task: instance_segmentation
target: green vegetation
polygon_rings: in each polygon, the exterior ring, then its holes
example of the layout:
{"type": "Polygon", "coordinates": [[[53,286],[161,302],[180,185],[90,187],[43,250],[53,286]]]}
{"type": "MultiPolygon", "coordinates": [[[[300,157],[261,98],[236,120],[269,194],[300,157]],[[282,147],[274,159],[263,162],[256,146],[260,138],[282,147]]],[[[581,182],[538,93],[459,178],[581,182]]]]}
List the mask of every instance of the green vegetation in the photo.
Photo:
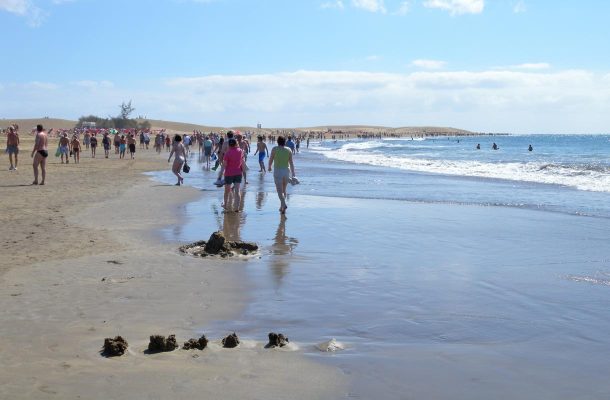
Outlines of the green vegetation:
{"type": "Polygon", "coordinates": [[[76,125],[77,128],[82,128],[84,122],[95,122],[97,128],[102,128],[107,129],[111,128],[120,129],[150,129],[151,125],[149,121],[146,120],[139,122],[135,119],[128,118],[135,109],[132,105],[131,99],[128,103],[124,102],[119,106],[121,110],[119,116],[115,117],[110,117],[104,118],[93,115],[85,116],[80,117],[76,125]]]}

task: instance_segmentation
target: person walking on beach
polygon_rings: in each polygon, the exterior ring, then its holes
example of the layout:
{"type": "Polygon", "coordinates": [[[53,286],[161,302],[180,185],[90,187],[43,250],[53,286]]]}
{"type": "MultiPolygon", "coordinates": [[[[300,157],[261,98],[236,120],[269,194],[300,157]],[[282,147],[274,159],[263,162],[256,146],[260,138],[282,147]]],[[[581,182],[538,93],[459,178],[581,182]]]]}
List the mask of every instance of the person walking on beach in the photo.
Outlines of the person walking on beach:
{"type": "MultiPolygon", "coordinates": [[[[217,181],[214,183],[217,185],[222,185],[222,178],[224,171],[225,166],[224,163],[224,156],[226,152],[227,152],[229,148],[229,143],[228,145],[229,140],[234,138],[234,132],[231,130],[226,133],[226,138],[221,144],[219,143],[220,150],[218,152],[218,159],[220,163],[220,171],[218,175],[217,181]]],[[[219,166],[217,165],[212,169],[215,170],[219,166]]]]}
{"type": "Polygon", "coordinates": [[[238,134],[236,135],[237,143],[238,147],[242,150],[243,161],[242,166],[243,178],[244,184],[248,184],[247,177],[248,166],[247,165],[247,155],[249,152],[249,144],[242,134],[238,134]]]}
{"type": "Polygon", "coordinates": [[[20,140],[17,131],[13,125],[8,128],[6,150],[9,156],[10,166],[8,171],[17,170],[18,159],[19,147],[20,140]],[[14,157],[14,163],[13,160],[13,155],[14,157]]]}
{"type": "Polygon", "coordinates": [[[46,177],[46,160],[48,156],[47,136],[42,125],[38,124],[36,130],[37,132],[35,138],[34,146],[31,155],[33,158],[33,164],[34,180],[32,185],[44,185],[46,177]],[[38,179],[39,173],[38,169],[40,165],[41,171],[41,177],[42,179],[39,184],[39,181],[38,179]]]}
{"type": "Polygon", "coordinates": [[[104,150],[105,158],[108,158],[109,156],[109,152],[111,147],[111,143],[110,138],[108,132],[104,132],[102,140],[102,142],[104,150]]]}
{"type": "Polygon", "coordinates": [[[257,139],[257,149],[254,154],[255,156],[258,152],[258,160],[260,168],[259,172],[261,172],[265,173],[266,169],[264,164],[264,160],[265,158],[269,153],[266,143],[264,143],[263,137],[259,135],[257,139]]]}
{"type": "Polygon", "coordinates": [[[64,164],[64,155],[65,157],[65,163],[68,164],[69,162],[69,152],[70,154],[69,146],[70,142],[68,138],[68,134],[64,133],[59,142],[59,147],[61,158],[61,163],[64,164]]]}
{"type": "Polygon", "coordinates": [[[168,164],[173,156],[175,156],[173,165],[172,166],[172,171],[178,179],[176,186],[180,186],[183,182],[183,178],[180,172],[183,165],[186,161],[186,150],[182,142],[182,138],[179,134],[175,135],[175,136],[173,145],[168,158],[168,164]]]}
{"type": "Polygon", "coordinates": [[[124,159],[125,155],[127,142],[124,135],[121,135],[119,141],[119,153],[120,159],[124,159]]]}
{"type": "Polygon", "coordinates": [[[286,201],[286,190],[291,173],[293,179],[295,176],[295,171],[293,162],[292,151],[285,147],[286,141],[282,135],[277,138],[277,146],[272,149],[269,161],[268,172],[274,172],[274,180],[277,192],[281,205],[279,210],[281,214],[285,213],[287,208],[286,201]],[[274,169],[272,169],[272,164],[274,169]]]}
{"type": "Polygon", "coordinates": [[[74,158],[74,160],[75,164],[79,163],[80,159],[80,155],[81,145],[77,135],[74,135],[72,140],[71,143],[71,152],[74,158]]]}
{"type": "Polygon", "coordinates": [[[293,153],[291,154],[295,154],[295,145],[293,141],[292,142],[292,137],[289,136],[287,140],[286,145],[290,150],[293,153]]]}
{"type": "Polygon", "coordinates": [[[131,159],[133,159],[135,158],[136,146],[136,141],[135,136],[134,134],[130,134],[128,139],[128,143],[131,159]]]}
{"type": "Polygon", "coordinates": [[[150,133],[147,131],[145,131],[144,134],[144,139],[145,149],[148,150],[150,142],[150,133]]]}
{"type": "MultiPolygon", "coordinates": [[[[213,143],[209,136],[206,136],[202,146],[203,148],[204,158],[206,165],[206,169],[210,171],[210,163],[212,154],[213,144],[213,143]]],[[[201,141],[200,144],[201,146],[201,141]]]]}
{"type": "Polygon", "coordinates": [[[87,129],[84,134],[83,139],[85,147],[88,150],[90,147],[90,141],[91,135],[89,131],[87,129]]]}
{"type": "Polygon", "coordinates": [[[95,133],[91,136],[90,140],[90,144],[91,154],[92,158],[95,158],[98,141],[95,133]]]}
{"type": "Polygon", "coordinates": [[[244,164],[243,151],[238,145],[237,140],[233,138],[228,140],[229,149],[224,154],[223,158],[224,176],[224,199],[223,208],[227,211],[232,211],[239,212],[240,200],[241,202],[239,189],[241,184],[244,164]],[[233,208],[232,210],[229,204],[229,198],[232,191],[233,197],[233,208]]]}
{"type": "MultiPolygon", "coordinates": [[[[119,133],[115,131],[114,141],[115,153],[116,154],[120,154],[121,135],[119,135],[119,133]]],[[[120,158],[122,158],[121,156],[120,158]]]]}

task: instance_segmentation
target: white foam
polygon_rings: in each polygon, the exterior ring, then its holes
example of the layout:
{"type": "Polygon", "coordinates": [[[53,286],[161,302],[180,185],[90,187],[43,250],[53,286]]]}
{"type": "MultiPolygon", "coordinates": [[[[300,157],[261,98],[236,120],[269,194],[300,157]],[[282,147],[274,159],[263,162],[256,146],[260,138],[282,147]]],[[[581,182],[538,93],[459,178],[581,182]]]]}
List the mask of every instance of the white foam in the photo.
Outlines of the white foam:
{"type": "Polygon", "coordinates": [[[332,150],[320,147],[312,150],[331,159],[354,163],[395,168],[412,171],[462,176],[511,180],[517,181],[561,185],[587,191],[610,192],[610,172],[605,168],[584,168],[580,166],[569,166],[539,162],[518,162],[496,163],[474,161],[419,158],[403,155],[385,155],[370,152],[371,149],[389,146],[381,141],[372,141],[370,142],[348,143],[338,149],[332,150]]]}
{"type": "Polygon", "coordinates": [[[334,338],[330,340],[316,345],[316,346],[320,351],[327,352],[334,352],[338,351],[343,350],[345,349],[345,345],[337,341],[334,338]]]}

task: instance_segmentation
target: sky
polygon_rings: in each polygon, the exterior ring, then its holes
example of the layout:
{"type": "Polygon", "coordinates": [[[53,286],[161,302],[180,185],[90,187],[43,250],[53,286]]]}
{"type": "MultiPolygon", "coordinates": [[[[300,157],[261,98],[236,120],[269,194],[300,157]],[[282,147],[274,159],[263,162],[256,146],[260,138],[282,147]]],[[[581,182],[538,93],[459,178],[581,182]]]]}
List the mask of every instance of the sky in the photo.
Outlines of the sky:
{"type": "Polygon", "coordinates": [[[132,101],[135,116],[221,126],[299,127],[320,125],[447,126],[481,132],[544,133],[610,133],[610,24],[610,1],[600,0],[135,0],[0,0],[0,118],[28,118],[44,116],[72,119],[85,115],[116,116],[123,101],[132,101]]]}

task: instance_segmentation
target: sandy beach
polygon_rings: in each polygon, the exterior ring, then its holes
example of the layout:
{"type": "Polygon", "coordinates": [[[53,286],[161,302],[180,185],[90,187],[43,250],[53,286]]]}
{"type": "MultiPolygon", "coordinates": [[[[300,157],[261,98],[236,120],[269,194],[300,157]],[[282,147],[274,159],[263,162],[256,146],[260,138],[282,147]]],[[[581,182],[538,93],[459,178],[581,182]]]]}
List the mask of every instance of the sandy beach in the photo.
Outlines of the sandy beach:
{"type": "Polygon", "coordinates": [[[185,179],[186,186],[176,187],[165,153],[137,150],[135,160],[81,158],[80,165],[62,165],[52,156],[46,186],[32,186],[27,137],[18,171],[0,171],[4,229],[1,236],[4,258],[0,280],[0,398],[185,398],[336,399],[340,398],[543,399],[607,398],[610,388],[606,381],[609,319],[607,293],[610,282],[608,262],[608,191],[589,164],[580,165],[571,182],[560,167],[561,181],[575,186],[553,184],[557,173],[547,160],[561,160],[565,149],[607,147],[607,137],[503,137],[498,153],[490,149],[493,137],[314,141],[294,157],[301,184],[288,187],[287,214],[282,217],[271,174],[257,172],[255,156],[248,159],[250,169],[241,213],[222,213],[222,190],[213,185],[217,173],[205,170],[196,154],[190,157],[191,172],[185,179]],[[180,245],[204,239],[219,229],[230,240],[255,241],[261,247],[256,257],[224,260],[195,258],[178,253],[180,245]],[[146,354],[150,334],[175,334],[180,344],[203,333],[212,341],[208,349],[146,354]],[[130,344],[126,355],[107,359],[100,354],[104,338],[122,335],[130,344]],[[285,333],[292,345],[281,349],[263,349],[270,331],[285,333]],[[315,345],[335,337],[346,350],[333,353],[320,352],[315,345]],[[237,349],[223,349],[219,339],[235,331],[243,341],[237,349]],[[504,160],[513,157],[523,169],[511,168],[513,179],[496,179],[507,174],[504,160]],[[485,166],[486,176],[471,176],[473,164],[485,166]],[[527,143],[546,152],[527,152],[527,143]]]}
{"type": "MultiPolygon", "coordinates": [[[[248,283],[243,274],[244,262],[201,260],[179,255],[175,243],[166,243],[153,233],[157,228],[184,224],[183,206],[201,195],[197,189],[160,184],[149,179],[142,172],[167,168],[166,155],[138,149],[135,160],[91,158],[85,152],[80,164],[61,165],[51,154],[49,161],[46,186],[30,186],[32,175],[29,154],[31,143],[27,138],[22,141],[19,171],[0,171],[0,196],[2,227],[0,239],[3,257],[0,267],[0,369],[0,398],[91,398],[137,399],[160,398],[330,398],[345,390],[345,379],[336,368],[317,364],[303,357],[296,346],[291,349],[265,350],[266,337],[246,340],[236,350],[221,349],[219,337],[210,337],[210,347],[202,352],[181,350],[153,355],[145,354],[149,336],[175,334],[180,343],[198,335],[198,328],[211,321],[228,320],[241,313],[248,299],[248,283]],[[121,358],[106,358],[99,355],[104,338],[121,335],[129,341],[129,352],[121,358]]],[[[0,162],[8,164],[7,156],[2,154],[0,162]]]]}

